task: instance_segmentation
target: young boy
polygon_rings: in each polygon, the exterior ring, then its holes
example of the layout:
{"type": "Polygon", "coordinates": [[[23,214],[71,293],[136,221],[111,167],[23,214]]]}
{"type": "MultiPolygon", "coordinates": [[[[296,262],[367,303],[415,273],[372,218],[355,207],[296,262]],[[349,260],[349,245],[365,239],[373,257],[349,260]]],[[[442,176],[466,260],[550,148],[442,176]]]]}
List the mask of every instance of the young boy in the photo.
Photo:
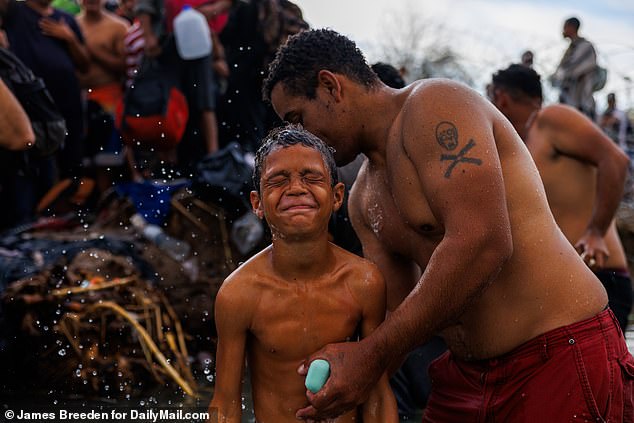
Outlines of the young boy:
{"type": "MultiPolygon", "coordinates": [[[[297,126],[289,126],[270,132],[257,154],[251,203],[259,219],[266,218],[272,233],[272,245],[256,255],[229,276],[218,293],[215,311],[218,339],[215,392],[210,407],[211,421],[241,422],[241,381],[245,355],[250,367],[255,416],[259,423],[297,422],[296,411],[308,405],[303,377],[296,372],[307,356],[328,343],[354,341],[358,336],[365,337],[383,321],[385,310],[385,283],[380,273],[374,265],[329,243],[327,228],[330,215],[340,207],[343,201],[343,184],[336,181],[336,169],[332,151],[318,138],[297,126]]],[[[335,422],[360,421],[357,410],[365,422],[398,422],[395,401],[384,373],[368,399],[359,409],[340,416],[335,422]]]]}

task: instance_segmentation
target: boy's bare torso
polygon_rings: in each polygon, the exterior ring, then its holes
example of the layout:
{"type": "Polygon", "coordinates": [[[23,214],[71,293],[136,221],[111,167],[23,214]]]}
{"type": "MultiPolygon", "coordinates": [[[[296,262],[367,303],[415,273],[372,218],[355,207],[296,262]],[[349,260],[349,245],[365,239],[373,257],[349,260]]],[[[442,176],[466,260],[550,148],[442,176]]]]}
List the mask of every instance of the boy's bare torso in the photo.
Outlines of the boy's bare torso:
{"type": "MultiPolygon", "coordinates": [[[[477,108],[489,125],[495,138],[506,190],[506,203],[512,231],[514,252],[497,277],[477,299],[470,303],[459,318],[441,333],[451,350],[458,357],[466,359],[482,359],[501,355],[546,331],[587,318],[599,312],[607,302],[604,290],[556,226],[551,216],[539,176],[527,150],[507,120],[485,100],[474,95],[460,104],[445,106],[477,108]]],[[[356,207],[385,249],[392,253],[412,260],[423,270],[444,235],[443,225],[434,216],[424,193],[425,173],[433,177],[446,171],[453,160],[438,161],[438,166],[423,170],[416,169],[404,150],[403,117],[409,112],[407,99],[390,131],[384,163],[368,161],[362,168],[351,196],[351,208],[356,207]]],[[[388,309],[394,308],[415,285],[416,280],[400,282],[407,286],[391,286],[390,275],[385,275],[388,291],[388,309]]],[[[423,82],[408,87],[408,97],[422,96],[432,104],[440,104],[433,99],[443,95],[436,85],[423,82]]],[[[470,134],[463,134],[453,154],[458,157],[477,157],[477,149],[465,149],[470,134]]],[[[421,148],[437,147],[436,140],[420,138],[421,148]]],[[[459,172],[470,164],[457,162],[453,171],[459,172]]],[[[439,123],[428,121],[432,128],[439,123]]],[[[426,119],[423,110],[420,118],[426,119]]]]}
{"type": "MultiPolygon", "coordinates": [[[[267,249],[245,265],[243,272],[248,277],[241,281],[254,299],[252,321],[247,340],[247,354],[252,385],[254,406],[258,422],[296,422],[295,412],[308,404],[305,395],[304,379],[296,372],[302,360],[328,343],[356,340],[359,334],[362,309],[354,291],[360,291],[370,268],[369,263],[330,244],[333,258],[330,268],[318,279],[287,281],[276,275],[272,268],[267,249]]],[[[355,422],[356,413],[352,412],[339,417],[336,422],[355,422]]]]}

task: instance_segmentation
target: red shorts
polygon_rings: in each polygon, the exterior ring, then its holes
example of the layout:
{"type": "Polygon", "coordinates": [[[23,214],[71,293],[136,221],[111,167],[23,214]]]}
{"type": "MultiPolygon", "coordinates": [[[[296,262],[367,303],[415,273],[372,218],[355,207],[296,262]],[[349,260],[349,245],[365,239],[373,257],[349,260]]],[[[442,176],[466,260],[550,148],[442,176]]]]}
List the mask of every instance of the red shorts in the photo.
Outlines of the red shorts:
{"type": "Polygon", "coordinates": [[[627,349],[624,338],[617,321],[612,312],[608,309],[589,319],[550,331],[531,340],[503,356],[493,359],[471,362],[456,359],[448,351],[430,365],[429,374],[432,381],[432,391],[422,422],[536,422],[540,423],[585,421],[600,422],[634,422],[634,359],[627,349]]]}

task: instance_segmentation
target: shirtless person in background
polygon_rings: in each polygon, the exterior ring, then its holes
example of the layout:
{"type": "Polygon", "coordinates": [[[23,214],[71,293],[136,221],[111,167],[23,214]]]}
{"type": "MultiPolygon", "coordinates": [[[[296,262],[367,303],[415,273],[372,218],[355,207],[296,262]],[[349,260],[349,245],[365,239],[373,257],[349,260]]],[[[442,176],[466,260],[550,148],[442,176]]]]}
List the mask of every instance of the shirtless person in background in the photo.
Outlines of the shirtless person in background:
{"type": "Polygon", "coordinates": [[[112,113],[117,102],[123,95],[123,84],[126,68],[124,42],[129,24],[122,18],[106,10],[104,0],[81,0],[82,11],[77,18],[78,23],[84,35],[90,56],[90,65],[88,71],[80,76],[80,81],[82,88],[89,89],[88,98],[98,102],[107,111],[112,113]]]}
{"type": "MultiPolygon", "coordinates": [[[[328,242],[328,222],[332,213],[342,205],[344,186],[336,181],[336,166],[330,149],[316,137],[300,128],[292,126],[271,132],[257,153],[254,183],[257,190],[251,193],[251,203],[259,219],[266,218],[272,233],[272,245],[256,255],[229,276],[222,286],[216,299],[215,314],[218,336],[215,392],[210,407],[211,422],[241,422],[241,383],[245,354],[249,363],[256,421],[263,423],[296,422],[295,411],[306,405],[304,378],[297,374],[297,368],[306,356],[330,342],[344,342],[367,336],[383,320],[385,311],[385,285],[381,274],[374,265],[328,242]]],[[[396,404],[384,373],[361,409],[363,422],[398,423],[396,404]]],[[[356,411],[341,415],[337,422],[359,422],[356,411]]]]}
{"type": "Polygon", "coordinates": [[[105,0],[81,0],[82,11],[77,18],[78,23],[85,37],[87,47],[90,57],[90,64],[87,72],[79,76],[81,87],[87,90],[87,98],[89,102],[87,109],[88,121],[88,132],[86,141],[90,146],[87,151],[94,154],[93,160],[96,167],[96,179],[99,191],[104,192],[112,185],[112,167],[123,165],[125,155],[121,154],[122,147],[118,133],[112,128],[109,134],[104,131],[102,115],[98,114],[95,119],[91,119],[95,110],[100,109],[113,116],[118,103],[123,97],[123,90],[126,71],[126,58],[124,41],[129,25],[126,20],[104,9],[105,0]],[[90,101],[97,103],[91,105],[90,101]]]}
{"type": "Polygon", "coordinates": [[[577,249],[584,260],[600,279],[607,291],[610,307],[615,314],[624,333],[632,304],[632,290],[625,253],[619,238],[613,217],[622,195],[629,159],[605,134],[584,115],[569,106],[556,104],[542,108],[542,91],[540,77],[534,70],[517,65],[512,65],[493,75],[492,89],[489,94],[493,103],[511,122],[526,144],[540,173],[551,210],[557,223],[566,237],[577,249]]]}
{"type": "Polygon", "coordinates": [[[420,80],[399,91],[389,88],[378,80],[353,42],[331,30],[311,30],[292,37],[278,50],[264,85],[264,96],[270,99],[277,114],[286,121],[299,123],[336,149],[335,158],[341,166],[362,152],[369,158],[358,177],[350,206],[367,257],[376,262],[387,280],[388,306],[396,309],[371,335],[356,343],[331,344],[307,358],[307,362],[319,358],[330,361],[331,376],[319,393],[306,393],[311,404],[296,414],[303,419],[322,419],[338,415],[362,401],[383,372],[415,347],[439,332],[450,350],[429,366],[433,386],[423,421],[468,422],[489,419],[500,421],[567,421],[576,418],[621,420],[632,407],[632,380],[626,370],[634,365],[612,312],[608,311],[606,291],[556,225],[550,211],[540,177],[529,152],[508,120],[489,101],[462,85],[448,80],[420,80]]]}

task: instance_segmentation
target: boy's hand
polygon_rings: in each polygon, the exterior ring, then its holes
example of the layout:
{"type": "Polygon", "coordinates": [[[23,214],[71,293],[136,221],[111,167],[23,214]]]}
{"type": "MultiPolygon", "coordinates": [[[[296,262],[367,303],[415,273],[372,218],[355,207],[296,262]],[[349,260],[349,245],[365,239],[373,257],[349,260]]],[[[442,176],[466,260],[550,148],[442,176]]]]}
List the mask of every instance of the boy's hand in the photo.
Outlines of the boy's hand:
{"type": "Polygon", "coordinates": [[[330,363],[330,377],[322,388],[314,394],[307,390],[307,398],[311,405],[297,411],[296,418],[304,420],[323,420],[337,417],[364,402],[384,371],[377,353],[371,347],[366,340],[354,343],[341,343],[328,345],[304,361],[298,370],[299,375],[306,376],[310,362],[316,359],[324,359],[330,363]]]}

